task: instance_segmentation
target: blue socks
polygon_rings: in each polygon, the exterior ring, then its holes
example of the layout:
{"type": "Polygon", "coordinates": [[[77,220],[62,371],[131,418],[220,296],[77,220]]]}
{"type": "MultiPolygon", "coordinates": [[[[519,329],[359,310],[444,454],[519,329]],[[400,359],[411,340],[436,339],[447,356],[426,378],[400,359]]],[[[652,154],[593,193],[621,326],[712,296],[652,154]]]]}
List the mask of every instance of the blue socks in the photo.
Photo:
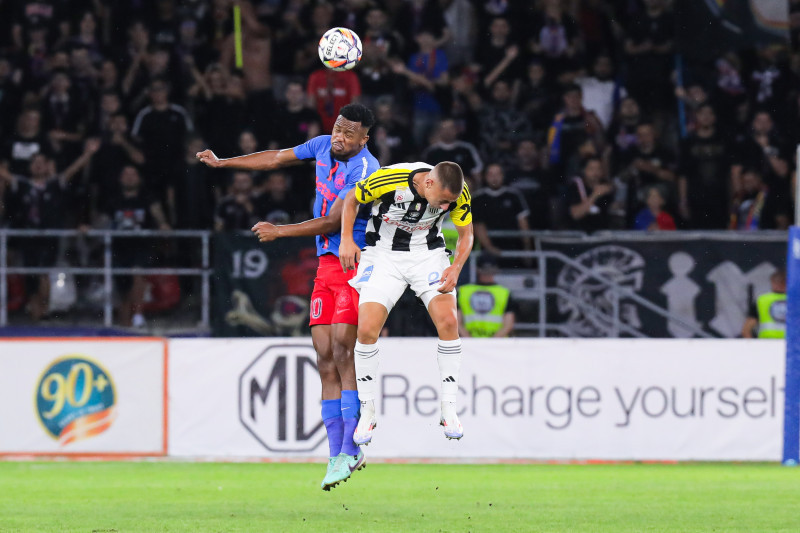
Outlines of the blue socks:
{"type": "Polygon", "coordinates": [[[342,390],[341,403],[341,416],[343,420],[343,439],[341,445],[341,452],[354,456],[358,454],[359,450],[358,446],[353,442],[353,436],[358,423],[360,404],[357,390],[342,390]]]}
{"type": "MultiPolygon", "coordinates": [[[[342,445],[344,430],[344,426],[341,407],[342,407],[342,399],[337,399],[333,400],[322,400],[322,407],[321,411],[323,420],[326,427],[329,445],[330,457],[337,457],[342,450],[342,445]]],[[[353,430],[350,433],[350,441],[352,444],[352,438],[355,426],[353,426],[353,430]]]]}

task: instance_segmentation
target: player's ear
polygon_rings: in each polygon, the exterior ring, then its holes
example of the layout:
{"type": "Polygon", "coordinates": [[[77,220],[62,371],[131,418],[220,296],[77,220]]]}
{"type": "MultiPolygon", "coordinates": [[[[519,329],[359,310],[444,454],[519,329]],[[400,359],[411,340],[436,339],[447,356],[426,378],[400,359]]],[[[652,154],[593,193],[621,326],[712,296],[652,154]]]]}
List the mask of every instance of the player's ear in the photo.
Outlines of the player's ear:
{"type": "Polygon", "coordinates": [[[362,149],[367,143],[370,137],[368,136],[370,135],[364,135],[362,139],[361,145],[362,149]]]}

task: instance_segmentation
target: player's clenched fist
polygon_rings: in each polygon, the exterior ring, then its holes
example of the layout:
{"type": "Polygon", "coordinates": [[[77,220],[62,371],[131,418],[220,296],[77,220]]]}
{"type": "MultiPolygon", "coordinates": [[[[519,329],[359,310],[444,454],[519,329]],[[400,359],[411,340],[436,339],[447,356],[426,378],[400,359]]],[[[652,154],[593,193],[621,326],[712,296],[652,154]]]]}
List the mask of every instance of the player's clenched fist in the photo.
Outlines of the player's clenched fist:
{"type": "Polygon", "coordinates": [[[196,154],[196,158],[201,162],[212,168],[218,168],[222,166],[220,159],[210,150],[205,150],[196,154]]]}
{"type": "Polygon", "coordinates": [[[258,238],[260,242],[270,242],[275,240],[280,237],[278,226],[275,225],[268,222],[259,222],[250,229],[258,238]]]}
{"type": "Polygon", "coordinates": [[[339,258],[344,272],[348,272],[350,270],[355,270],[360,259],[360,255],[361,251],[357,244],[352,240],[348,240],[342,239],[339,248],[339,258]]]}

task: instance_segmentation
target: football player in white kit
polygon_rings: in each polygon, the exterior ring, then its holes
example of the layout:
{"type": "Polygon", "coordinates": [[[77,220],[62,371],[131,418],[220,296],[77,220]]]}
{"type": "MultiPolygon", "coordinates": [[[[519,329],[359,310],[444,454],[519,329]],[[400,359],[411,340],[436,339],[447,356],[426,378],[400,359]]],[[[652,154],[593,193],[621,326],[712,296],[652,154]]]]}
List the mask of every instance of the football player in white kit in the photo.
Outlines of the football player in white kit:
{"type": "Polygon", "coordinates": [[[345,198],[342,214],[340,261],[345,272],[359,266],[356,275],[350,282],[360,293],[355,365],[361,412],[353,440],[358,444],[369,444],[377,422],[374,402],[377,382],[378,352],[377,340],[391,309],[409,286],[424,303],[436,327],[439,339],[437,357],[441,379],[441,421],[446,438],[459,439],[463,436],[463,429],[457,415],[456,402],[461,354],[461,341],[459,337],[455,286],[473,246],[473,233],[470,197],[461,168],[453,162],[443,162],[433,167],[423,163],[402,163],[382,168],[357,183],[345,198]],[[363,253],[353,240],[352,232],[360,204],[371,205],[371,216],[366,229],[366,246],[363,253]],[[449,215],[457,229],[459,237],[452,266],[441,231],[442,220],[449,215]]]}

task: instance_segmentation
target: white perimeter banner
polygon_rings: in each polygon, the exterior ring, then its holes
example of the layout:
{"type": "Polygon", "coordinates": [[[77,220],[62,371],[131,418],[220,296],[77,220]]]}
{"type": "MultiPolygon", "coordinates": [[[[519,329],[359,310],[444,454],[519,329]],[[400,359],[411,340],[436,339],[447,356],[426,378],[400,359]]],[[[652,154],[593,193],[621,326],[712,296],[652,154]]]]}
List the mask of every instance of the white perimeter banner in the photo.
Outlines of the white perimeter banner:
{"type": "Polygon", "coordinates": [[[164,455],[166,426],[165,379],[167,352],[165,339],[59,339],[0,340],[0,455],[19,454],[164,455]]]}
{"type": "MultiPolygon", "coordinates": [[[[378,424],[373,441],[365,450],[368,456],[384,458],[504,458],[600,460],[781,460],[785,350],[783,341],[753,340],[598,340],[542,339],[464,340],[459,405],[465,436],[459,441],[446,441],[439,425],[439,377],[436,359],[436,339],[380,339],[378,424]]],[[[324,457],[329,453],[320,414],[320,386],[311,339],[286,339],[191,339],[170,341],[170,409],[169,452],[170,456],[251,457],[324,457]]]]}

